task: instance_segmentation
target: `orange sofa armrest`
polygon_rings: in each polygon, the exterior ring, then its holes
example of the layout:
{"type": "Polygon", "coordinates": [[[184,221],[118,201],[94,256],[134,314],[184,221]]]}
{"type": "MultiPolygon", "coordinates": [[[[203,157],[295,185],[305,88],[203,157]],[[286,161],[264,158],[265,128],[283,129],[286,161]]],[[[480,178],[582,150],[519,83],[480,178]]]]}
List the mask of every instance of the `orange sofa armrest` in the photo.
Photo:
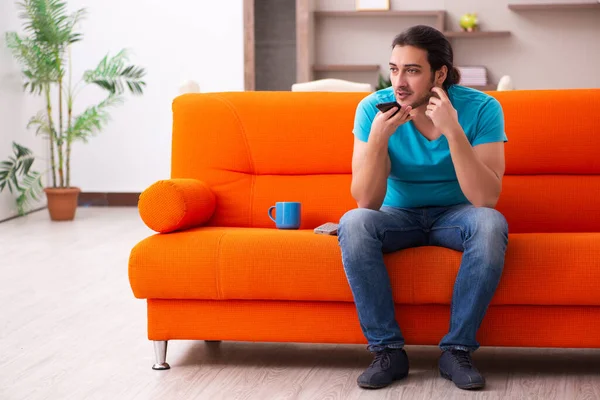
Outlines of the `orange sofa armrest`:
{"type": "Polygon", "coordinates": [[[216,207],[216,197],[207,184],[195,179],[171,179],[158,181],[143,191],[139,198],[138,207],[139,213],[144,223],[151,229],[157,232],[164,233],[187,229],[204,224],[212,217],[216,207]]]}

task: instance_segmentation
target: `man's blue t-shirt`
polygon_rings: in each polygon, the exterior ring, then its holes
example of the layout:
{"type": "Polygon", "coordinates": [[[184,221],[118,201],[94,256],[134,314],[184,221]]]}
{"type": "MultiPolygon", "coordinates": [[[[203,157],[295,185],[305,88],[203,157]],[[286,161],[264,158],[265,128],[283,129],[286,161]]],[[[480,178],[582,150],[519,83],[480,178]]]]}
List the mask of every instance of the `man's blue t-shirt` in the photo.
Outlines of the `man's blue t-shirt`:
{"type": "MultiPolygon", "coordinates": [[[[447,206],[469,202],[460,188],[451,158],[448,142],[443,133],[438,139],[431,141],[424,137],[415,127],[412,120],[400,126],[390,138],[388,144],[388,150],[391,162],[391,172],[387,182],[387,190],[383,206],[408,208],[428,206],[447,206]]],[[[477,90],[458,85],[452,85],[447,92],[450,100],[458,115],[458,121],[472,146],[493,142],[506,142],[507,138],[504,129],[504,121],[502,107],[495,98],[477,90]]],[[[395,101],[393,88],[389,87],[371,94],[362,100],[357,107],[353,132],[359,140],[367,142],[373,120],[378,111],[376,103],[395,101]]]]}

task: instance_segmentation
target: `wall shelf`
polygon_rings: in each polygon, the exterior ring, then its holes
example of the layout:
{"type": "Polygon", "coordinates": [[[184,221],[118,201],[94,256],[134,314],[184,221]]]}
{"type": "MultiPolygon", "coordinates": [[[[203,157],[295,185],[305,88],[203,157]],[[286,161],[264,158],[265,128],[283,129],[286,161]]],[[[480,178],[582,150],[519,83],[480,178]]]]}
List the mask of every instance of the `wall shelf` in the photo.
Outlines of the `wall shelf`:
{"type": "Polygon", "coordinates": [[[316,17],[406,17],[411,16],[434,17],[445,16],[445,10],[426,10],[420,11],[418,10],[412,11],[315,11],[314,13],[316,17]]]}
{"type": "Polygon", "coordinates": [[[589,9],[596,9],[600,10],[600,3],[596,1],[594,2],[566,3],[531,3],[509,4],[508,7],[510,10],[517,11],[535,11],[558,10],[566,10],[589,9]]]}
{"type": "MultiPolygon", "coordinates": [[[[332,26],[343,37],[343,30],[353,30],[367,29],[374,23],[382,23],[389,22],[393,24],[400,18],[429,18],[429,22],[424,22],[444,33],[449,40],[458,40],[464,38],[480,38],[509,37],[513,34],[509,31],[478,31],[472,32],[452,31],[446,22],[447,11],[442,9],[424,10],[390,10],[358,11],[350,8],[343,10],[319,10],[314,8],[316,2],[312,0],[296,0],[296,82],[310,82],[319,75],[338,76],[351,80],[355,78],[362,81],[368,79],[371,83],[376,84],[377,73],[386,69],[386,65],[364,64],[354,65],[346,64],[341,60],[337,60],[328,52],[317,52],[317,42],[321,46],[328,47],[320,42],[320,35],[330,42],[335,32],[328,32],[327,27],[332,26]]],[[[475,87],[480,90],[495,90],[495,85],[475,87]]],[[[364,62],[371,62],[375,61],[371,55],[371,59],[365,57],[364,62]]],[[[346,42],[341,45],[351,49],[351,43],[346,42]]]]}
{"type": "Polygon", "coordinates": [[[341,64],[336,65],[313,65],[313,71],[318,72],[371,72],[380,70],[380,66],[375,64],[371,65],[357,65],[341,64]]]}
{"type": "Polygon", "coordinates": [[[491,84],[487,84],[489,85],[482,86],[464,85],[464,86],[468,87],[482,91],[493,91],[497,90],[497,85],[491,84]]]}
{"type": "Polygon", "coordinates": [[[361,18],[370,18],[375,17],[379,18],[400,17],[436,17],[435,28],[441,31],[444,29],[446,12],[445,10],[418,10],[396,11],[389,10],[387,11],[315,11],[313,12],[315,20],[332,17],[336,18],[339,17],[348,17],[352,18],[356,17],[361,18]]]}
{"type": "Polygon", "coordinates": [[[510,31],[476,31],[472,32],[458,31],[445,31],[444,34],[447,38],[472,38],[495,37],[503,37],[512,35],[510,31]]]}

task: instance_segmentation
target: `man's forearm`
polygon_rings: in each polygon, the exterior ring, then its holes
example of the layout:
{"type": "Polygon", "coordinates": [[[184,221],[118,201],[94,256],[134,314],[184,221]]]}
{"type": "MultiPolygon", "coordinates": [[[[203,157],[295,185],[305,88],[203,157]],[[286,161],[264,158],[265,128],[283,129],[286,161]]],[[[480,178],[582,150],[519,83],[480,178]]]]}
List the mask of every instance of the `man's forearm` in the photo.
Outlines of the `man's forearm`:
{"type": "Polygon", "coordinates": [[[389,160],[387,143],[379,143],[375,141],[369,141],[365,158],[360,169],[353,178],[351,192],[359,207],[379,210],[385,197],[387,189],[387,178],[389,174],[389,169],[388,160],[389,160]]]}
{"type": "Polygon", "coordinates": [[[487,207],[491,208],[495,207],[501,192],[501,181],[499,177],[479,159],[473,148],[469,142],[462,128],[456,128],[461,130],[447,136],[452,160],[461,189],[469,201],[476,207],[487,207]]]}

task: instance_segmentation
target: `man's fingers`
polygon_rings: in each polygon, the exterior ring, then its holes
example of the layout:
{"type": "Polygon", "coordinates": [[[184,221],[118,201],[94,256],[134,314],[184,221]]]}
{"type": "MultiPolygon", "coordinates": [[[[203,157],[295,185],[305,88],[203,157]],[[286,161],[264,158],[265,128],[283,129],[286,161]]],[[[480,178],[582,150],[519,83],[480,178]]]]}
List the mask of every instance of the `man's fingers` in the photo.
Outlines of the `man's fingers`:
{"type": "Polygon", "coordinates": [[[383,113],[381,117],[386,121],[389,121],[390,124],[399,126],[401,124],[411,119],[410,112],[413,108],[410,106],[400,106],[399,110],[397,106],[395,106],[383,113]]]}
{"type": "Polygon", "coordinates": [[[436,93],[439,97],[439,99],[448,101],[449,99],[445,92],[442,88],[437,87],[433,87],[431,90],[431,91],[436,93]]]}
{"type": "Polygon", "coordinates": [[[395,106],[391,108],[384,113],[385,118],[388,119],[392,117],[394,113],[398,110],[398,107],[395,106]]]}
{"type": "Polygon", "coordinates": [[[382,111],[378,111],[378,112],[375,116],[375,118],[379,118],[384,120],[385,121],[391,118],[392,114],[397,110],[397,107],[392,107],[394,108],[389,109],[384,112],[382,111]]]}
{"type": "Polygon", "coordinates": [[[396,105],[385,112],[383,115],[384,120],[389,120],[393,118],[402,111],[402,108],[399,109],[396,105]]]}
{"type": "Polygon", "coordinates": [[[442,100],[438,98],[434,97],[431,97],[429,100],[429,104],[440,105],[442,104],[442,100]]]}
{"type": "Polygon", "coordinates": [[[410,106],[402,106],[400,111],[393,117],[391,118],[396,122],[397,122],[406,118],[409,114],[412,109],[410,106]]]}

